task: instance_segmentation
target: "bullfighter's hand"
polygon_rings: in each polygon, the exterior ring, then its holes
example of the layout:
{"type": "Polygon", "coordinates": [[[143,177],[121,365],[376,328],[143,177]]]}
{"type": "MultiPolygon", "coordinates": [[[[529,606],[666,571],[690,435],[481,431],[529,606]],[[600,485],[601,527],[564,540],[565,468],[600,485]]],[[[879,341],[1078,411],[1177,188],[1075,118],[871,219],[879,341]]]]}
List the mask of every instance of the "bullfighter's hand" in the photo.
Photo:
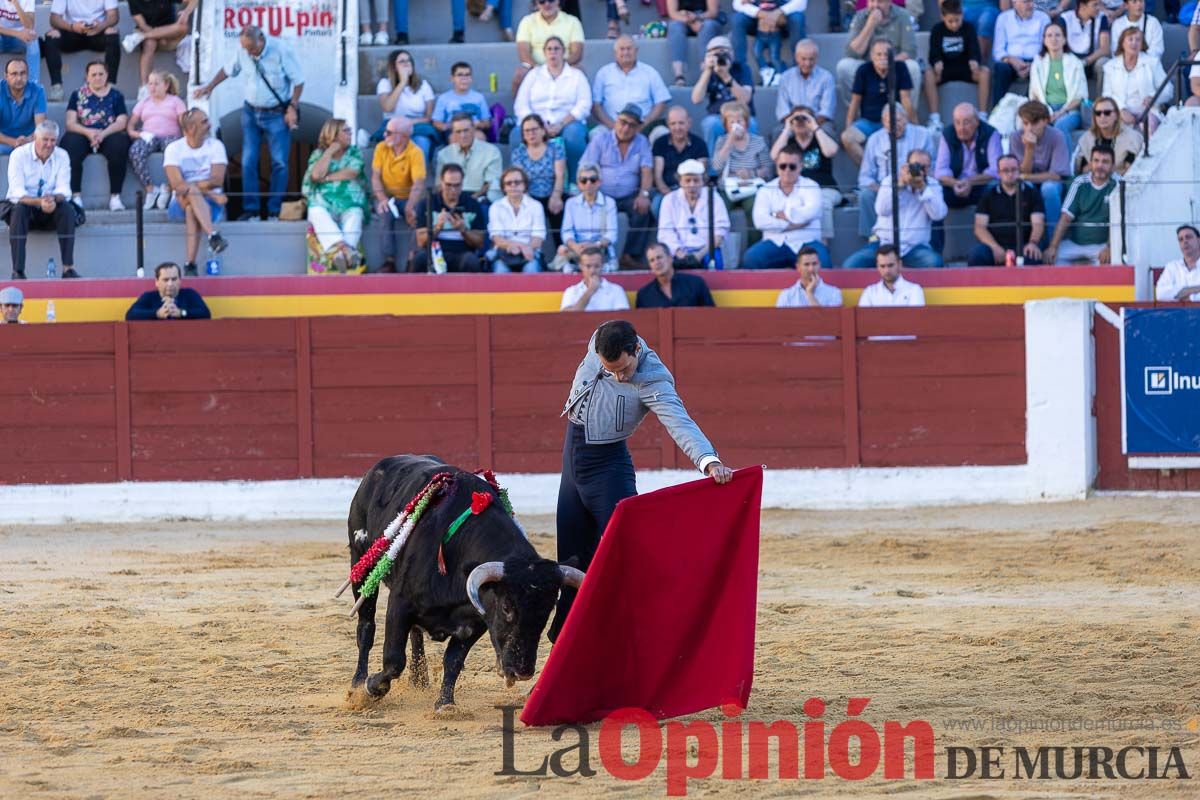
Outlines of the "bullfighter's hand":
{"type": "Polygon", "coordinates": [[[714,481],[719,484],[725,484],[731,481],[733,476],[733,470],[718,462],[713,462],[708,465],[705,471],[708,476],[713,478],[714,481]]]}

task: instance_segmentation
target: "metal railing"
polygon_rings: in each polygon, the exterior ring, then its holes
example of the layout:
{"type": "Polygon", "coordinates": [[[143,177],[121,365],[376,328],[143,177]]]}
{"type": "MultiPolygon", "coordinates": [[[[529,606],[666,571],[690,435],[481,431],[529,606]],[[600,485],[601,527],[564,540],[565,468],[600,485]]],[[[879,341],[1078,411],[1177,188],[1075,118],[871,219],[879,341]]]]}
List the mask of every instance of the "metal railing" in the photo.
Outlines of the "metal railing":
{"type": "Polygon", "coordinates": [[[1185,50],[1181,56],[1167,71],[1162,82],[1158,86],[1145,110],[1135,123],[1142,128],[1143,140],[1143,156],[1150,156],[1149,145],[1150,137],[1149,120],[1155,109],[1158,98],[1173,79],[1178,80],[1178,87],[1175,94],[1176,105],[1182,105],[1190,95],[1189,80],[1184,68],[1200,65],[1200,60],[1191,60],[1185,50]]]}

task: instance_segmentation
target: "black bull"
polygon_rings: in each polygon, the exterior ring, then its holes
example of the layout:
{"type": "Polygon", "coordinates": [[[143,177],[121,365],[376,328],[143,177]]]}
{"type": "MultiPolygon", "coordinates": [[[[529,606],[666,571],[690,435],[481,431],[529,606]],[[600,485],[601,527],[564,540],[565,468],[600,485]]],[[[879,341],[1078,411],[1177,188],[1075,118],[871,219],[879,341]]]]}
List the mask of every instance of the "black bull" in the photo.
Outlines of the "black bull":
{"type": "Polygon", "coordinates": [[[380,698],[406,667],[405,643],[411,639],[413,665],[409,677],[415,686],[428,685],[421,628],[436,641],[450,640],[445,649],[443,683],[435,709],[454,703],[454,686],[470,649],[486,630],[490,632],[500,673],[510,682],[531,678],[535,670],[538,642],[563,585],[578,587],[583,573],[539,556],[515,521],[507,515],[494,488],[481,478],[429,456],[404,455],[385,458],[370,469],[361,482],[349,509],[348,524],[351,566],[357,561],[410,501],[438,472],[449,472],[454,476],[449,489],[427,508],[401,550],[385,581],[390,591],[386,616],[382,671],[368,677],[368,657],[374,642],[377,593],[361,604],[357,629],[358,660],[352,684],[380,698]],[[451,523],[470,506],[474,492],[491,493],[494,502],[479,515],[471,515],[444,547],[445,576],[438,571],[438,548],[451,523]]]}

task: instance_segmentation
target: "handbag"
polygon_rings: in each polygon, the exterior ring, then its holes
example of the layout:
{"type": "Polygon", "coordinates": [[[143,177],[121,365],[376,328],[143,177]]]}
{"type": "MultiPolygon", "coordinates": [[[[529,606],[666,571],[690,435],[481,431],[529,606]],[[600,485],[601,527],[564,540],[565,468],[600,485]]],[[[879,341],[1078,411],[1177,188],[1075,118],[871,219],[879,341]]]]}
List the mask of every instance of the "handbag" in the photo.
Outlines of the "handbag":
{"type": "Polygon", "coordinates": [[[288,201],[281,203],[280,211],[278,216],[279,220],[290,221],[306,220],[307,208],[307,201],[303,198],[293,201],[288,201]]]}

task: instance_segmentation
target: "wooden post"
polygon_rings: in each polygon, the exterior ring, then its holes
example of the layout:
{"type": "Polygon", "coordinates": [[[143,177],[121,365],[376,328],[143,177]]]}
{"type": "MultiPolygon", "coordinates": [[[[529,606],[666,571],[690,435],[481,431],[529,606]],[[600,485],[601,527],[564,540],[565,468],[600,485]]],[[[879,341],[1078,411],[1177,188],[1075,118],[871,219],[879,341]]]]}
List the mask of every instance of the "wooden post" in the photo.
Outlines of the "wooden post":
{"type": "Polygon", "coordinates": [[[845,453],[844,466],[849,467],[861,466],[861,446],[859,424],[859,412],[856,308],[844,307],[841,311],[842,376],[843,384],[843,411],[845,435],[845,453]]]}
{"type": "Polygon", "coordinates": [[[129,335],[128,324],[122,321],[114,323],[114,363],[115,411],[116,415],[115,436],[117,471],[118,480],[128,481],[133,479],[132,458],[131,403],[129,335]]]}
{"type": "Polygon", "coordinates": [[[477,414],[478,463],[481,468],[495,469],[495,464],[492,419],[493,414],[492,401],[492,373],[491,332],[492,316],[478,314],[475,318],[475,339],[477,414]]]}
{"type": "Polygon", "coordinates": [[[311,319],[298,317],[295,321],[296,329],[296,393],[298,477],[305,478],[314,477],[314,444],[311,327],[311,319]]]}

